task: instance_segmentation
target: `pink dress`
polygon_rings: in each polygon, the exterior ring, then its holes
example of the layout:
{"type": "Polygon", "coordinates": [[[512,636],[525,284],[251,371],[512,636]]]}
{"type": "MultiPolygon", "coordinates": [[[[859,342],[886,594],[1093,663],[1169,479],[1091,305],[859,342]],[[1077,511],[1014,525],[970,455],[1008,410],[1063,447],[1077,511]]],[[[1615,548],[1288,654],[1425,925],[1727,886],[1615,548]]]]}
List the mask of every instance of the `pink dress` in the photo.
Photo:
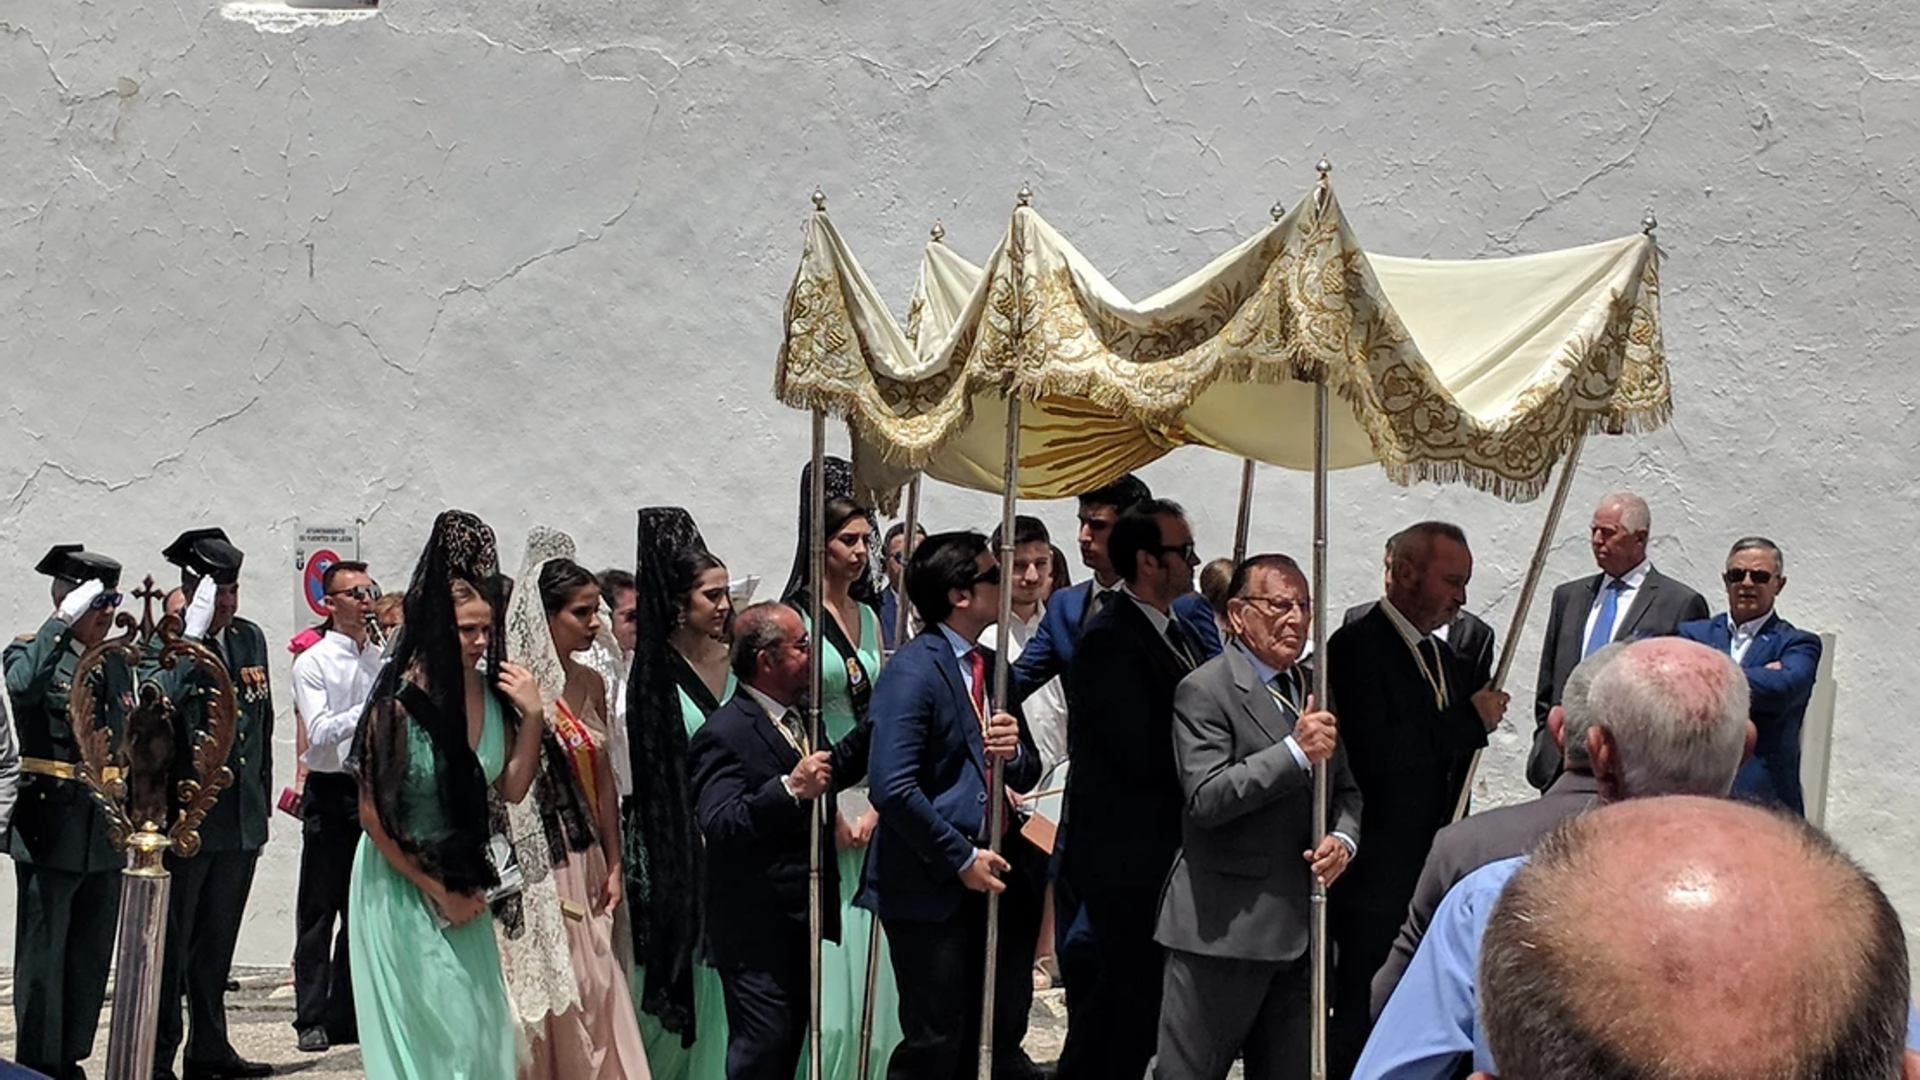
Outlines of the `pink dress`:
{"type": "MultiPolygon", "coordinates": [[[[547,1017],[542,1030],[535,1033],[530,1045],[531,1061],[519,1071],[522,1078],[554,1078],[558,1080],[651,1080],[628,982],[627,965],[615,944],[615,908],[595,915],[595,898],[609,871],[602,848],[597,844],[589,850],[575,853],[553,873],[564,913],[572,968],[579,982],[581,1006],[547,1017]]],[[[574,778],[590,807],[599,807],[597,759],[604,753],[606,729],[595,708],[579,717],[562,702],[556,704],[553,727],[573,766],[574,778]]]]}

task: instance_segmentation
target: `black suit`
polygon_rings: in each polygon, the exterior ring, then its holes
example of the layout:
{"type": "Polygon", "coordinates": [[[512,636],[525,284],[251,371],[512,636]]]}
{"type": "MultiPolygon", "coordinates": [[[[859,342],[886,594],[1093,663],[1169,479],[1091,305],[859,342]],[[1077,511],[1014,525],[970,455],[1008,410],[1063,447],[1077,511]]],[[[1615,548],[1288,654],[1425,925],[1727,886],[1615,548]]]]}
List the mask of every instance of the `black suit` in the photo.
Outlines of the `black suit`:
{"type": "Polygon", "coordinates": [[[1365,841],[1349,869],[1333,884],[1329,902],[1330,931],[1338,950],[1330,1038],[1330,1074],[1339,1079],[1350,1075],[1371,1026],[1369,999],[1372,977],[1385,960],[1406,913],[1435,833],[1450,822],[1474,751],[1486,745],[1486,732],[1470,699],[1475,689],[1465,665],[1449,648],[1433,646],[1446,692],[1446,705],[1439,705],[1415,653],[1382,606],[1334,633],[1327,643],[1329,691],[1350,766],[1362,794],[1362,829],[1365,841]]]}
{"type": "MultiPolygon", "coordinates": [[[[1481,617],[1462,609],[1447,627],[1446,643],[1465,664],[1470,673],[1471,685],[1477,689],[1490,684],[1496,657],[1496,642],[1494,630],[1481,617]]],[[[1349,625],[1371,613],[1378,607],[1378,600],[1349,607],[1343,616],[1342,625],[1349,625]]]]}
{"type": "Polygon", "coordinates": [[[1136,601],[1121,596],[1089,620],[1066,676],[1069,715],[1078,719],[1069,727],[1068,840],[1063,847],[1061,874],[1081,902],[1098,958],[1091,987],[1076,989],[1059,1070],[1063,1080],[1141,1076],[1154,1052],[1162,985],[1163,948],[1154,941],[1159,896],[1180,845],[1184,799],[1173,749],[1173,705],[1175,688],[1201,657],[1199,644],[1188,638],[1188,656],[1179,656],[1136,601]]]}
{"type": "MultiPolygon", "coordinates": [[[[705,955],[723,979],[729,1032],[726,1069],[729,1080],[792,1080],[805,1039],[809,995],[808,944],[810,803],[794,799],[782,782],[802,758],[751,694],[741,690],[711,716],[690,741],[689,756],[697,819],[706,847],[704,891],[705,955]]],[[[865,775],[866,728],[858,727],[833,749],[834,783],[838,788],[865,775]]],[[[822,894],[838,897],[838,870],[830,829],[822,825],[822,894]]],[[[839,903],[829,901],[822,906],[824,937],[839,941],[839,903]]]]}
{"type": "MultiPolygon", "coordinates": [[[[1535,704],[1536,730],[1527,768],[1527,779],[1538,790],[1544,791],[1561,772],[1562,756],[1546,725],[1550,707],[1560,703],[1566,681],[1586,652],[1586,621],[1606,575],[1602,573],[1564,583],[1554,590],[1540,662],[1535,704]]],[[[1611,642],[1675,634],[1680,623],[1710,616],[1706,601],[1694,590],[1650,567],[1629,608],[1617,616],[1611,642]]]]}

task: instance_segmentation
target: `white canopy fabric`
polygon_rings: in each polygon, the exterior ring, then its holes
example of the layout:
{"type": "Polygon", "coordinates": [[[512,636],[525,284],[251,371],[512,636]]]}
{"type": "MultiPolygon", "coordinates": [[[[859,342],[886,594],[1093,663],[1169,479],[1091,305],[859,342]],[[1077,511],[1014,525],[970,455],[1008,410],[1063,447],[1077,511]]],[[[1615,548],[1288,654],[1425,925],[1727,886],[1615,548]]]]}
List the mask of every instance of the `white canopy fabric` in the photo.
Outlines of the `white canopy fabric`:
{"type": "Polygon", "coordinates": [[[1447,261],[1368,256],[1351,233],[1330,190],[1324,191],[1177,284],[1139,302],[1130,301],[1031,208],[1020,207],[984,266],[974,266],[938,243],[929,246],[905,329],[900,327],[824,212],[814,213],[790,296],[775,393],[795,408],[824,408],[849,422],[861,488],[884,506],[913,471],[979,490],[1002,490],[1007,397],[1023,400],[1017,476],[1022,497],[1056,498],[1091,489],[1183,445],[1199,445],[1293,469],[1311,469],[1313,381],[1322,374],[1338,399],[1330,422],[1329,461],[1336,469],[1376,462],[1397,482],[1461,481],[1516,502],[1537,497],[1553,464],[1581,433],[1656,429],[1670,416],[1670,389],[1659,328],[1657,250],[1644,234],[1520,258],[1447,261]]]}

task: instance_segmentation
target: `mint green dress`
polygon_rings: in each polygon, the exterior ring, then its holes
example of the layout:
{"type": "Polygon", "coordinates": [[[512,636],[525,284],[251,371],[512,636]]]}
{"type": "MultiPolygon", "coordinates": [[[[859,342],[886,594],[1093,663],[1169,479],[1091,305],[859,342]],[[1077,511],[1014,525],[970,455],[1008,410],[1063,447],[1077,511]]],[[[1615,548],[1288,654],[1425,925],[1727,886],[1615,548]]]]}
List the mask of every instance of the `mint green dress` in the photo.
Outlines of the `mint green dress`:
{"type": "MultiPolygon", "coordinates": [[[[724,993],[718,973],[708,966],[696,963],[693,973],[697,1041],[690,1049],[682,1046],[680,1035],[666,1031],[656,1017],[642,1010],[637,1011],[652,1080],[725,1080],[725,1060],[727,1037],[724,993]]],[[[678,695],[684,723],[689,737],[705,723],[705,716],[683,689],[678,695]]],[[[631,989],[637,1009],[644,989],[644,969],[635,964],[631,989]]],[[[732,696],[738,683],[729,670],[720,698],[722,704],[732,696]]]]}
{"type": "MultiPolygon", "coordinates": [[[[822,1040],[823,1076],[828,1080],[852,1080],[856,1074],[872,915],[852,903],[860,884],[867,849],[853,848],[839,851],[840,943],[824,942],[822,964],[822,1040]]],[[[886,1077],[889,1055],[902,1038],[898,1014],[898,999],[890,960],[883,936],[875,995],[874,1029],[869,1054],[869,1077],[886,1077]]],[[[851,732],[855,721],[849,688],[846,658],[822,635],[812,635],[811,640],[824,651],[822,721],[827,739],[837,741],[851,732]]],[[[878,616],[871,608],[861,603],[858,655],[870,682],[880,671],[882,640],[878,616]]],[[[803,1051],[798,1078],[806,1078],[806,1056],[803,1051]]]]}
{"type": "MultiPolygon", "coordinates": [[[[355,855],[348,901],[349,945],[353,959],[351,978],[364,1072],[370,1080],[512,1080],[515,1074],[515,1022],[509,1010],[490,912],[484,912],[459,927],[440,927],[434,906],[416,885],[390,863],[369,837],[363,836],[355,855]]],[[[406,782],[417,819],[408,825],[414,835],[428,840],[447,831],[439,816],[431,738],[410,723],[406,782]]],[[[506,760],[505,726],[495,696],[486,693],[481,735],[476,751],[485,777],[491,783],[500,775],[506,760]]]]}

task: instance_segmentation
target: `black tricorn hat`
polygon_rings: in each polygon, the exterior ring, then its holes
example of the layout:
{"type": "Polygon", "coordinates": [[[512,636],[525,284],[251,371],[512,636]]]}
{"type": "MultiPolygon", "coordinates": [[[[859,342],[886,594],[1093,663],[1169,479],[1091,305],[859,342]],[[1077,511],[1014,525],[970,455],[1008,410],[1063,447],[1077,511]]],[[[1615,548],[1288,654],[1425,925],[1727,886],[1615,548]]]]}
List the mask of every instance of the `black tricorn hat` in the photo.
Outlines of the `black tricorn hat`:
{"type": "Polygon", "coordinates": [[[217,584],[224,585],[237,583],[244,556],[242,552],[233,546],[222,529],[215,527],[185,531],[161,553],[170,562],[197,576],[211,576],[217,584]]]}
{"type": "Polygon", "coordinates": [[[82,544],[57,544],[52,547],[47,554],[35,567],[36,572],[75,584],[90,580],[99,580],[108,589],[117,589],[122,571],[121,564],[107,556],[86,551],[82,544]]]}

